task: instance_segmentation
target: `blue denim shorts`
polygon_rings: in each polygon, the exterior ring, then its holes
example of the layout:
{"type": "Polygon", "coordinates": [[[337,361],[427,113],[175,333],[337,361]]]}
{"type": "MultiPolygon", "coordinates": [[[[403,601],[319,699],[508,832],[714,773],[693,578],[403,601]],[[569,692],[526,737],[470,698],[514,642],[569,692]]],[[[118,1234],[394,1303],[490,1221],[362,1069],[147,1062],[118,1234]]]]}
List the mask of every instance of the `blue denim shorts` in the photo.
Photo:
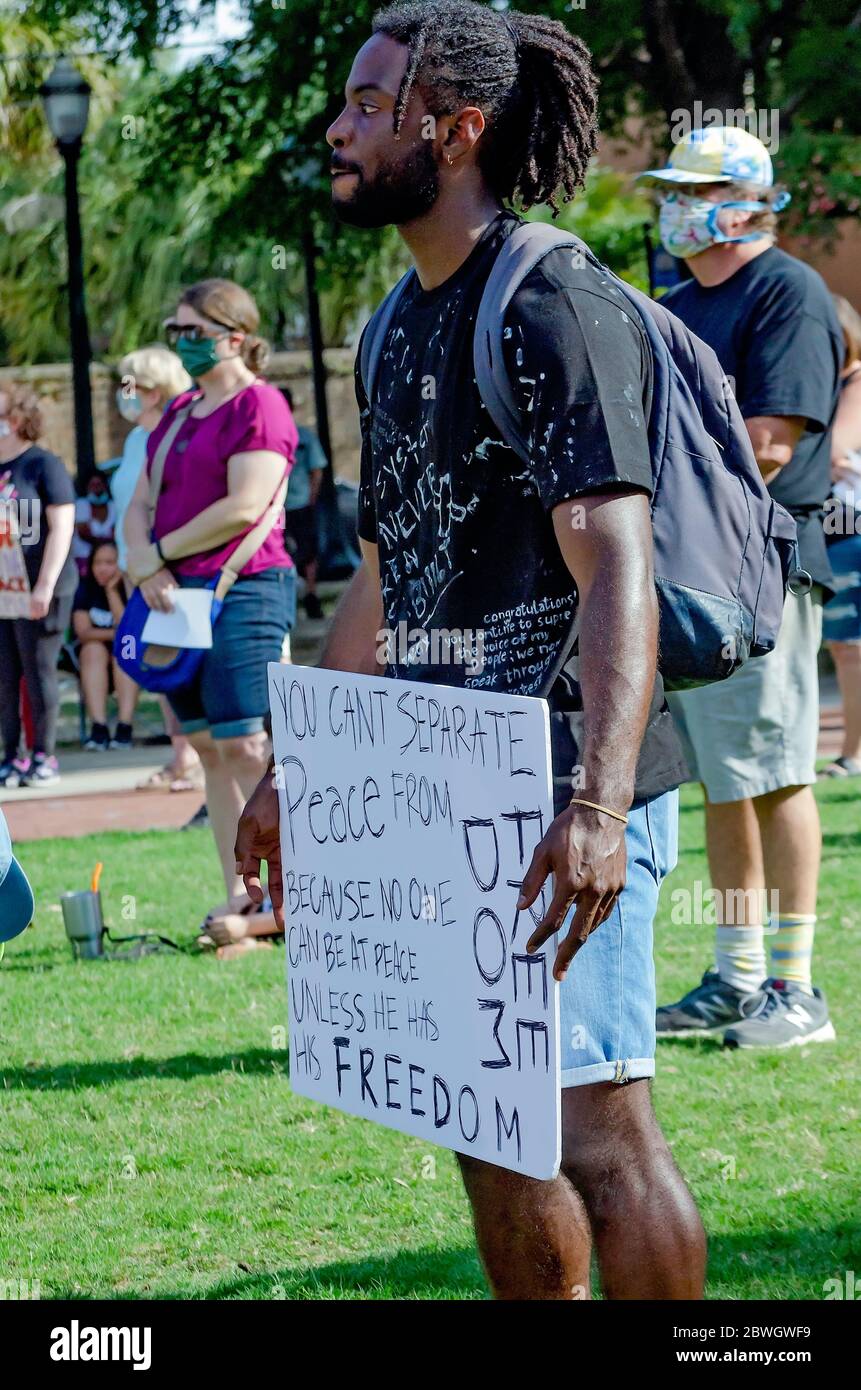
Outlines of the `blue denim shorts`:
{"type": "MultiPolygon", "coordinates": [[[[295,622],[296,602],[295,571],[291,568],[272,568],[236,581],[228,593],[213,629],[213,646],[206,653],[192,684],[169,693],[168,698],[185,734],[191,734],[208,728],[215,739],[237,737],[261,731],[269,708],[267,665],[281,659],[283,641],[295,622]]],[[[181,587],[204,587],[208,581],[197,577],[177,576],[181,587]]]]}
{"type": "MultiPolygon", "coordinates": [[[[567,1087],[653,1076],[655,1071],[656,997],[653,952],[653,923],[662,879],[676,865],[678,853],[678,791],[673,791],[632,804],[626,829],[627,881],[610,917],[591,934],[575,957],[560,988],[561,1086],[567,1087]]],[[[557,939],[561,940],[573,914],[573,908],[557,939]]]]}
{"type": "Polygon", "coordinates": [[[823,639],[827,641],[846,642],[861,642],[861,534],[853,534],[828,546],[828,556],[834,576],[835,595],[825,604],[823,611],[823,639]]]}

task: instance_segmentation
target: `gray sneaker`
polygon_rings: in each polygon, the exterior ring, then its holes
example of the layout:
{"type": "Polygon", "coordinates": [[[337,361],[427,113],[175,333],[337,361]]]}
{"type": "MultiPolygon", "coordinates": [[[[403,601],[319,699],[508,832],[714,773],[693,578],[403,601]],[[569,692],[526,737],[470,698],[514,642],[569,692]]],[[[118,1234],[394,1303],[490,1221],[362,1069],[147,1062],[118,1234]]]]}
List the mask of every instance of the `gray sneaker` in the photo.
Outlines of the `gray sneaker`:
{"type": "Polygon", "coordinates": [[[743,1021],[727,1029],[723,1044],[729,1048],[766,1048],[783,1049],[815,1042],[835,1041],[836,1034],[829,1017],[826,999],[821,990],[815,988],[812,995],[787,981],[771,978],[766,981],[760,991],[749,999],[744,1009],[743,1021]]]}
{"type": "Polygon", "coordinates": [[[710,967],[704,974],[700,983],[675,1004],[659,1007],[656,1012],[657,1039],[704,1036],[712,1035],[723,1031],[727,1025],[743,1019],[742,1002],[752,997],[722,980],[716,968],[710,967]]]}

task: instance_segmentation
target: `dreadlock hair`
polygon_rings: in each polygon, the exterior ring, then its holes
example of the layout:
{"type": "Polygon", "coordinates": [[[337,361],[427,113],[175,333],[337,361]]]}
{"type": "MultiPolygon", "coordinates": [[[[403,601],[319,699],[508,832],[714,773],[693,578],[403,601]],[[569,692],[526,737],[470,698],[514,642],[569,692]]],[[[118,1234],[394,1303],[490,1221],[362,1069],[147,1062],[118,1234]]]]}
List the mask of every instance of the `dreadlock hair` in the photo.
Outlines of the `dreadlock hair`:
{"type": "Polygon", "coordinates": [[[597,82],[586,45],[557,21],[543,16],[499,11],[473,0],[408,0],[388,6],[374,15],[373,32],[385,34],[408,47],[408,61],[393,111],[394,131],[399,133],[414,86],[418,89],[431,115],[450,115],[464,105],[475,105],[484,112],[488,124],[479,142],[478,165],[491,191],[499,198],[526,207],[547,202],[558,213],[558,198],[567,203],[584,182],[587,164],[597,145],[597,82]]]}

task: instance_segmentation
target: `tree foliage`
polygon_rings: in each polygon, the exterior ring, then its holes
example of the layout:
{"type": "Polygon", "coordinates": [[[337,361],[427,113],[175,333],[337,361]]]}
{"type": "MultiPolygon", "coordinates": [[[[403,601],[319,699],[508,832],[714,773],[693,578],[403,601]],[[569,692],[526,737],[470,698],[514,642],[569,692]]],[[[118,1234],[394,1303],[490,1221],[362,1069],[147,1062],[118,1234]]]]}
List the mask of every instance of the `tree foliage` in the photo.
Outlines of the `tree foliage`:
{"type": "MultiPolygon", "coordinates": [[[[325,129],[338,110],[352,56],[368,34],[376,3],[364,0],[236,0],[248,28],[210,53],[164,53],[190,19],[187,0],[29,0],[8,0],[0,16],[0,54],[100,51],[78,62],[97,91],[81,169],[93,338],[101,351],[118,352],[154,336],[180,285],[203,274],[222,273],[244,281],[257,296],[268,329],[281,339],[302,327],[302,235],[310,224],[316,239],[327,341],[351,341],[364,315],[407,261],[396,233],[365,233],[339,227],[329,211],[325,129]]],[[[778,111],[777,171],[794,193],[791,214],[800,230],[819,235],[857,208],[861,153],[861,11],[856,0],[587,0],[530,0],[524,7],[558,17],[587,39],[601,75],[601,112],[604,131],[620,135],[633,115],[659,146],[666,142],[676,112],[703,109],[778,111]]],[[[65,355],[64,307],[56,294],[56,269],[63,264],[62,226],[57,220],[0,241],[0,319],[8,350],[22,360],[65,355]]],[[[0,64],[0,96],[11,111],[0,125],[0,173],[6,198],[31,191],[60,192],[62,172],[45,133],[35,89],[51,66],[44,58],[26,57],[0,64]]],[[[625,192],[620,177],[596,170],[585,195],[562,215],[615,266],[642,280],[642,226],[649,218],[645,202],[625,192]]],[[[199,0],[197,14],[213,13],[215,0],[199,0]]]]}

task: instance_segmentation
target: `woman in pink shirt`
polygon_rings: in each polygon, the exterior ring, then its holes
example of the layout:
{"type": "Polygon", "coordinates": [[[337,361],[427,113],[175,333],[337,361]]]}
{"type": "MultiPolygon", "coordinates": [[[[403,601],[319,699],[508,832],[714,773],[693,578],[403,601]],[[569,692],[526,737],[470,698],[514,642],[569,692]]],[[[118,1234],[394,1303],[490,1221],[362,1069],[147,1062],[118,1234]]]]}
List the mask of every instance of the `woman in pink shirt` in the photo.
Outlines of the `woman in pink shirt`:
{"type": "MultiPolygon", "coordinates": [[[[147,461],[124,519],[128,571],[151,608],[169,612],[176,587],[206,587],[268,508],[294,461],[298,432],[281,392],[259,379],[269,348],[256,333],[260,317],[251,295],[231,281],[210,278],[187,289],[165,331],[197,388],[174,399],[147,441],[147,461]],[[151,536],[148,529],[149,471],[160,441],[181,411],[193,403],[167,454],[151,536]]],[[[207,806],[223,869],[228,898],[227,911],[243,911],[249,904],[235,871],[233,848],[238,815],[266,765],[267,663],[280,660],[284,640],[295,618],[295,572],[284,542],[282,514],[228,593],[213,630],[213,644],[190,685],[171,692],[168,698],[205,768],[207,806]]]]}

